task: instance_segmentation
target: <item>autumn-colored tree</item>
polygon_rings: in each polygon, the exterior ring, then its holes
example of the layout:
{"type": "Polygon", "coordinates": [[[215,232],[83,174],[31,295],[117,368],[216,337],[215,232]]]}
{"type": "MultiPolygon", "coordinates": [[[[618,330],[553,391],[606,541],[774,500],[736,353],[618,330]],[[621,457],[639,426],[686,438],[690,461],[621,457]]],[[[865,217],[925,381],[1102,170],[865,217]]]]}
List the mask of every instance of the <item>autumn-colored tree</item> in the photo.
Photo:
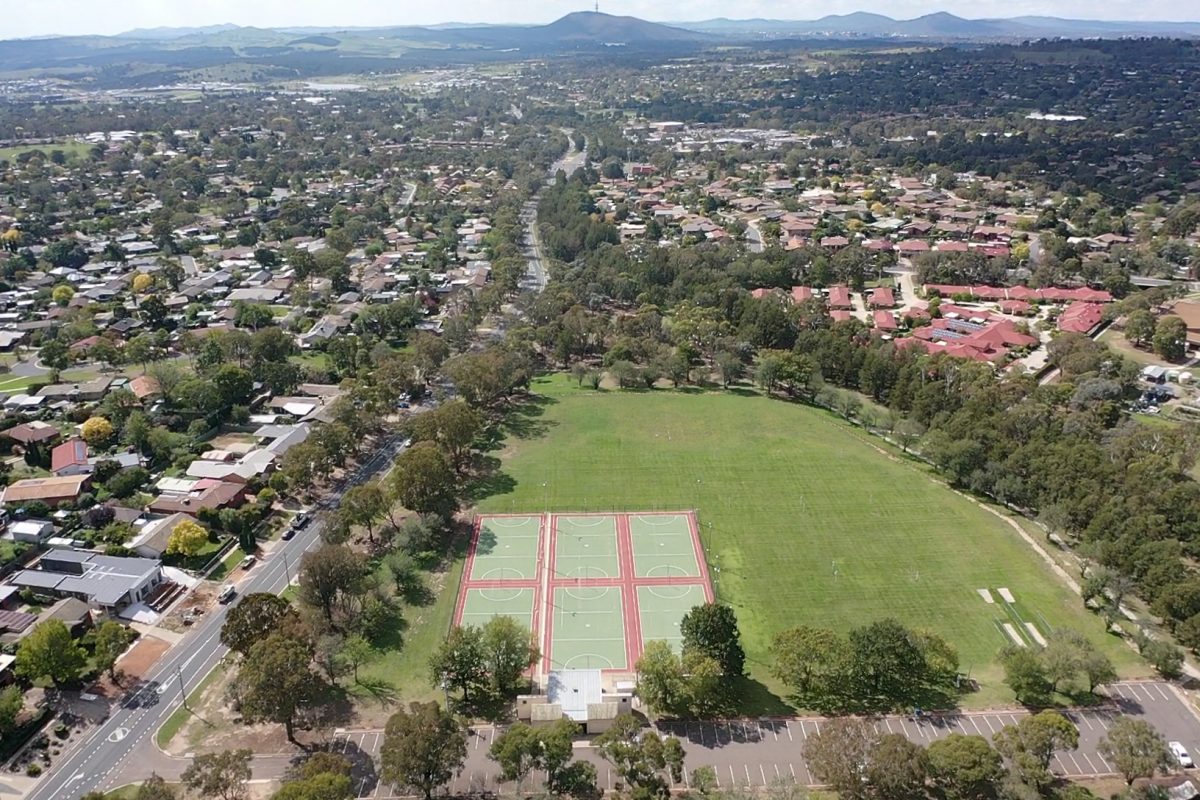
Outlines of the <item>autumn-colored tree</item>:
{"type": "Polygon", "coordinates": [[[89,445],[100,446],[110,441],[114,434],[113,425],[105,417],[94,416],[85,421],[81,427],[81,432],[84,439],[89,445]]]}
{"type": "Polygon", "coordinates": [[[131,286],[133,291],[138,294],[143,294],[153,287],[154,283],[154,277],[146,273],[138,273],[132,280],[131,286]]]}
{"type": "Polygon", "coordinates": [[[186,519],[176,524],[170,535],[166,552],[170,554],[179,554],[189,557],[199,554],[203,549],[208,540],[208,534],[203,527],[196,522],[186,519]]]}

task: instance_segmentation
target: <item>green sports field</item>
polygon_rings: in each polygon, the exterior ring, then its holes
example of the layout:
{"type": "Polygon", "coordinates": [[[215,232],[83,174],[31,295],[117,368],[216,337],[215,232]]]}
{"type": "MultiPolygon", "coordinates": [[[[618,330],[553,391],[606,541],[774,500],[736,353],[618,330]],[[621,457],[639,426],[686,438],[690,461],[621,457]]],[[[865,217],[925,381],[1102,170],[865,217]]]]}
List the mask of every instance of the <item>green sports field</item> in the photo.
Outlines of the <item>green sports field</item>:
{"type": "MultiPolygon", "coordinates": [[[[512,480],[512,489],[480,501],[479,511],[486,513],[696,509],[718,598],[733,605],[740,621],[751,675],[777,693],[783,690],[769,675],[769,641],[775,631],[800,623],[844,630],[888,615],[942,634],[958,649],[962,667],[983,685],[963,702],[976,706],[1012,700],[994,658],[1010,629],[1028,640],[1030,624],[1044,635],[1055,625],[1081,630],[1104,648],[1124,677],[1147,672],[1134,652],[1112,638],[1007,523],[937,483],[923,467],[879,453],[876,441],[822,411],[757,396],[718,392],[597,392],[559,376],[534,381],[540,401],[526,417],[515,422],[501,455],[501,471],[512,480]],[[1015,599],[1011,605],[1000,598],[1001,587],[1015,599]],[[979,590],[987,589],[994,602],[986,603],[979,590]]],[[[639,573],[651,566],[653,555],[639,544],[634,558],[639,573]]],[[[648,638],[654,621],[642,621],[648,638]]]]}

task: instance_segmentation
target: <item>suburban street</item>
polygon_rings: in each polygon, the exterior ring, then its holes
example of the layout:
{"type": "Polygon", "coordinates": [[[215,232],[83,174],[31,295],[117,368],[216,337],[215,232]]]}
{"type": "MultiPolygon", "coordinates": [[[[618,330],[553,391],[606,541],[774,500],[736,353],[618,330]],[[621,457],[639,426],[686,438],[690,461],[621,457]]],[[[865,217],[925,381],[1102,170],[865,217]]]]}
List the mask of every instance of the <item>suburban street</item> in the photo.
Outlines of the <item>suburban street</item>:
{"type": "MultiPolygon", "coordinates": [[[[106,720],[71,752],[59,758],[45,778],[26,796],[31,800],[63,800],[113,788],[115,782],[143,778],[165,758],[157,749],[152,735],[181,702],[180,685],[195,687],[225,656],[228,651],[219,641],[220,630],[230,606],[218,605],[208,612],[178,645],[169,650],[136,693],[131,692],[106,720]]],[[[318,517],[289,541],[280,541],[274,551],[251,570],[238,585],[239,595],[256,592],[280,593],[287,586],[289,573],[294,576],[301,555],[318,542],[323,521],[318,517]]],[[[358,483],[385,468],[404,446],[398,436],[383,441],[380,447],[335,494],[336,498],[351,484],[358,483]]]]}
{"type": "MultiPolygon", "coordinates": [[[[537,292],[543,291],[546,287],[549,277],[547,272],[537,229],[537,212],[540,194],[534,196],[524,203],[520,216],[520,220],[526,229],[523,239],[524,254],[528,262],[528,269],[521,285],[521,289],[537,292]]],[[[569,176],[587,162],[587,149],[576,150],[572,138],[571,149],[552,165],[548,172],[547,180],[552,181],[560,169],[569,176]]]]}

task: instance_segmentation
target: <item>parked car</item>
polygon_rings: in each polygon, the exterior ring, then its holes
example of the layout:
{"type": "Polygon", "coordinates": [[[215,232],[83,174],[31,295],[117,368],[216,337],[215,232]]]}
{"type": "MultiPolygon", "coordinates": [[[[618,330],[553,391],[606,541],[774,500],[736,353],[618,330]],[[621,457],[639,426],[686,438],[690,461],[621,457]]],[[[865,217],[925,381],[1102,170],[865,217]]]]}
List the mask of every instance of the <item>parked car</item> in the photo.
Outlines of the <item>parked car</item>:
{"type": "Polygon", "coordinates": [[[285,540],[289,540],[294,537],[297,531],[294,523],[285,528],[283,532],[282,531],[281,539],[285,540]]]}
{"type": "Polygon", "coordinates": [[[1172,754],[1181,767],[1190,768],[1194,766],[1193,761],[1186,749],[1179,741],[1171,741],[1168,746],[1172,754]]]}
{"type": "Polygon", "coordinates": [[[240,564],[240,568],[246,570],[251,568],[257,561],[256,556],[252,555],[248,555],[242,560],[240,564]]]}
{"type": "Polygon", "coordinates": [[[229,603],[236,595],[236,588],[230,584],[226,584],[222,588],[218,596],[218,601],[223,604],[229,603]]]}

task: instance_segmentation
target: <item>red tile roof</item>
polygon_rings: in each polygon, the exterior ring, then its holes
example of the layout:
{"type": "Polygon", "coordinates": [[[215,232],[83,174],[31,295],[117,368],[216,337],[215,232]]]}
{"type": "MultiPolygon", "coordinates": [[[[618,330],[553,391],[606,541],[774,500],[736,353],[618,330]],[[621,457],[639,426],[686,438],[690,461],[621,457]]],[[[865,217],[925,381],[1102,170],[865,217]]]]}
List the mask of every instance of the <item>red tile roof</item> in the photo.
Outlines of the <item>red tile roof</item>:
{"type": "Polygon", "coordinates": [[[804,302],[813,296],[813,292],[811,288],[806,286],[795,286],[791,288],[791,295],[793,302],[798,303],[804,302]]]}
{"type": "Polygon", "coordinates": [[[896,331],[898,327],[894,314],[892,312],[884,310],[874,310],[873,317],[875,328],[882,331],[896,331]]]}
{"type": "Polygon", "coordinates": [[[888,287],[879,287],[872,290],[870,298],[870,305],[877,308],[890,308],[896,305],[892,289],[888,287]]]}
{"type": "Polygon", "coordinates": [[[829,303],[832,308],[843,309],[848,309],[853,307],[848,287],[844,286],[834,286],[829,288],[829,303]]]}
{"type": "Polygon", "coordinates": [[[82,439],[71,439],[53,448],[51,455],[51,471],[56,473],[69,467],[86,464],[88,459],[87,446],[82,439]]]}
{"type": "Polygon", "coordinates": [[[1102,306],[1095,303],[1075,302],[1064,310],[1057,320],[1058,328],[1063,331],[1081,333],[1088,333],[1102,322],[1103,313],[1102,306]]]}

